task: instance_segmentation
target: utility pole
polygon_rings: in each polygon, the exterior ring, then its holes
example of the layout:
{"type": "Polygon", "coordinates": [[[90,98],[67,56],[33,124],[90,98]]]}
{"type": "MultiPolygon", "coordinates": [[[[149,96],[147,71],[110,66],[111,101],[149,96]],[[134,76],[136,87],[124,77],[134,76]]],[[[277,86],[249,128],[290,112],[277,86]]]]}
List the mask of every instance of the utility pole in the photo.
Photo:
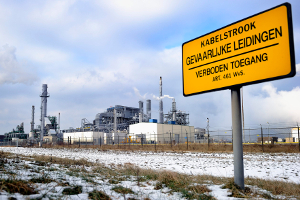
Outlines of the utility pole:
{"type": "Polygon", "coordinates": [[[172,147],[172,142],[171,135],[171,131],[169,131],[170,133],[170,139],[171,149],[172,147]]]}
{"type": "Polygon", "coordinates": [[[188,134],[186,130],[186,134],[187,144],[187,151],[188,149],[188,134]]]}
{"type": "Polygon", "coordinates": [[[263,133],[262,124],[261,127],[261,134],[262,146],[262,150],[264,153],[264,148],[263,143],[264,139],[263,141],[263,133]]]}
{"type": "Polygon", "coordinates": [[[267,122],[268,126],[268,145],[270,140],[269,133],[269,122],[267,122]]]}
{"type": "Polygon", "coordinates": [[[209,118],[207,118],[207,125],[208,139],[208,148],[209,146],[209,118]]]}
{"type": "Polygon", "coordinates": [[[141,140],[142,150],[143,148],[143,134],[141,132],[141,140]]]}
{"type": "Polygon", "coordinates": [[[299,131],[299,126],[297,122],[298,135],[298,139],[299,147],[299,153],[300,151],[300,144],[299,131]]]}

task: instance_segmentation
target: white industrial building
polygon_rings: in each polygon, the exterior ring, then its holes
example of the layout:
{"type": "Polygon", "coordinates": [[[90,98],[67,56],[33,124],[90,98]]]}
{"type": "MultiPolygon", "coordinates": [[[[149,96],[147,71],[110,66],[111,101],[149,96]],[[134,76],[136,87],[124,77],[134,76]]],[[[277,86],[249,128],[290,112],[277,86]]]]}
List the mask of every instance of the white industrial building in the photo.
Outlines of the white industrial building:
{"type": "Polygon", "coordinates": [[[293,128],[292,130],[292,134],[293,142],[299,142],[298,137],[298,128],[293,128]]]}
{"type": "Polygon", "coordinates": [[[85,131],[81,132],[71,132],[63,133],[63,139],[65,143],[68,142],[72,143],[70,144],[78,143],[80,139],[81,144],[82,143],[86,142],[91,143],[98,143],[101,136],[102,139],[104,135],[104,133],[103,132],[85,131]]]}
{"type": "Polygon", "coordinates": [[[126,132],[108,133],[101,132],[95,131],[81,131],[79,132],[71,132],[63,133],[63,139],[65,143],[74,144],[78,144],[79,142],[83,144],[87,143],[88,144],[100,144],[100,140],[101,140],[101,144],[116,144],[119,142],[125,141],[127,133],[126,132]]]}
{"type": "Polygon", "coordinates": [[[147,143],[151,143],[155,142],[158,144],[170,143],[170,141],[173,141],[173,143],[177,143],[194,142],[195,140],[195,131],[194,126],[186,126],[174,124],[165,124],[146,122],[141,122],[143,123],[134,124],[129,126],[129,136],[134,140],[142,140],[147,143]]]}

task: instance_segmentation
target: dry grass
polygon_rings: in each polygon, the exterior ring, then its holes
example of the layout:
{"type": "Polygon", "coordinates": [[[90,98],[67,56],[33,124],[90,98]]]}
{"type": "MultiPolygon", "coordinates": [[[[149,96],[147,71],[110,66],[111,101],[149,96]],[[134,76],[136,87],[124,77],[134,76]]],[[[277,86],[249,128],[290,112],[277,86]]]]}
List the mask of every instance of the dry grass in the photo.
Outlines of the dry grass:
{"type": "Polygon", "coordinates": [[[0,185],[1,191],[5,190],[6,191],[9,193],[19,193],[23,195],[37,194],[36,193],[33,187],[31,186],[33,185],[28,182],[23,180],[19,180],[9,179],[8,180],[0,179],[0,185]]]}
{"type": "Polygon", "coordinates": [[[232,179],[230,180],[224,185],[223,186],[222,188],[225,189],[229,189],[231,192],[230,197],[243,198],[249,198],[251,197],[251,193],[252,193],[250,189],[251,188],[245,187],[245,188],[243,191],[239,186],[234,183],[234,179],[232,179]]]}
{"type": "Polygon", "coordinates": [[[134,192],[129,188],[121,186],[116,186],[111,189],[118,193],[125,194],[134,194],[134,192]]]}
{"type": "MultiPolygon", "coordinates": [[[[160,151],[164,152],[168,151],[177,152],[184,152],[188,151],[197,152],[233,152],[233,148],[232,144],[220,143],[202,144],[204,143],[189,143],[187,149],[187,144],[182,143],[182,144],[171,145],[169,144],[156,144],[158,145],[150,144],[143,144],[145,145],[137,144],[123,144],[117,145],[119,144],[111,145],[81,145],[80,148],[85,148],[98,149],[103,151],[110,150],[133,151],[153,151],[160,152],[160,151]]],[[[264,144],[264,152],[261,144],[243,144],[243,152],[250,152],[254,153],[258,152],[273,153],[296,153],[300,152],[299,149],[299,144],[293,143],[295,144],[264,144]]],[[[68,148],[72,149],[75,148],[79,148],[79,145],[75,144],[69,145],[46,145],[46,144],[42,147],[49,148],[68,148]]]]}
{"type": "Polygon", "coordinates": [[[82,186],[73,186],[75,187],[65,188],[62,192],[63,194],[68,195],[74,195],[82,193],[82,186]]]}
{"type": "MultiPolygon", "coordinates": [[[[167,187],[172,191],[169,192],[179,192],[187,199],[214,199],[209,194],[209,190],[207,186],[211,184],[220,185],[224,185],[232,192],[232,196],[247,198],[257,198],[257,195],[263,198],[271,198],[270,194],[273,195],[282,195],[287,197],[287,199],[292,198],[300,199],[300,184],[278,181],[266,180],[255,178],[245,178],[245,184],[255,186],[261,189],[269,191],[266,193],[259,191],[251,191],[247,188],[246,191],[241,191],[237,186],[233,184],[232,178],[217,177],[206,175],[192,175],[182,174],[170,171],[143,169],[129,163],[122,165],[113,165],[107,167],[100,163],[92,163],[83,159],[77,160],[47,156],[18,156],[7,153],[0,152],[0,162],[5,163],[6,158],[29,160],[37,165],[45,167],[50,166],[50,164],[58,164],[69,168],[69,173],[77,173],[87,178],[93,179],[91,175],[105,177],[111,184],[115,184],[121,181],[127,180],[127,178],[136,177],[137,185],[141,182],[156,181],[155,189],[160,190],[167,187]],[[91,171],[89,172],[84,168],[87,166],[91,167],[91,171]]],[[[29,185],[27,182],[18,181],[14,182],[8,182],[2,179],[1,189],[14,192],[18,188],[24,188],[23,191],[32,191],[24,187],[29,185]]],[[[50,182],[46,177],[42,177],[38,180],[28,182],[50,182]]],[[[96,192],[95,191],[93,195],[102,195],[96,192]]],[[[72,192],[74,188],[70,188],[71,192],[72,192]]],[[[125,191],[120,192],[125,195],[125,191]]]]}
{"type": "Polygon", "coordinates": [[[246,178],[245,180],[245,184],[249,185],[253,185],[268,191],[274,195],[283,195],[300,199],[300,184],[298,184],[287,182],[272,180],[257,179],[251,178],[246,178]]]}
{"type": "Polygon", "coordinates": [[[111,198],[106,194],[104,193],[106,192],[100,191],[95,190],[91,192],[90,192],[88,197],[90,198],[88,199],[97,200],[111,200],[111,198]]]}

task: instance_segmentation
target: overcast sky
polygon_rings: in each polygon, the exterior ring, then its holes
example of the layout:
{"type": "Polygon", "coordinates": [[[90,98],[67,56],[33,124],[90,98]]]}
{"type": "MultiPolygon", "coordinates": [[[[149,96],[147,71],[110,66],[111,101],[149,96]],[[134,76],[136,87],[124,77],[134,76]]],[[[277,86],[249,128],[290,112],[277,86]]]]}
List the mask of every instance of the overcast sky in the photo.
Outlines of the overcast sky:
{"type": "MultiPolygon", "coordinates": [[[[61,112],[61,129],[80,127],[82,117],[92,122],[96,114],[105,111],[109,106],[119,105],[138,107],[138,101],[144,99],[152,99],[152,118],[158,118],[158,101],[152,98],[159,95],[159,76],[163,77],[163,94],[175,97],[177,108],[190,113],[190,125],[197,127],[206,127],[206,119],[210,118],[210,127],[217,129],[227,129],[231,127],[231,103],[230,90],[226,90],[187,97],[183,97],[182,86],[182,60],[181,55],[182,43],[237,21],[285,2],[278,0],[267,1],[255,0],[201,1],[157,0],[123,0],[99,1],[77,0],[13,1],[7,0],[0,3],[0,135],[10,131],[24,121],[26,133],[30,132],[31,110],[33,104],[36,108],[34,124],[39,125],[42,84],[48,84],[48,115],[57,116],[61,112]]],[[[267,126],[267,122],[275,126],[293,126],[300,122],[300,63],[300,0],[291,1],[293,18],[295,53],[297,68],[297,76],[290,78],[243,87],[245,127],[267,126]]],[[[172,99],[164,99],[164,113],[171,109],[172,99]]]]}

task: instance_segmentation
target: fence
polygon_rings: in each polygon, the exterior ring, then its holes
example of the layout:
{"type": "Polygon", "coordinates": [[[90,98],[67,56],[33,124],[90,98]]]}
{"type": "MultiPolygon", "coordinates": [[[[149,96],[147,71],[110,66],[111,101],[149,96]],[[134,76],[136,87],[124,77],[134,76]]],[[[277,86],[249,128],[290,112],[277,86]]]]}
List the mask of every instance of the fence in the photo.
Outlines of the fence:
{"type": "MultiPolygon", "coordinates": [[[[49,146],[56,145],[82,148],[83,147],[93,147],[117,149],[119,148],[130,149],[139,149],[139,148],[152,150],[165,149],[176,149],[180,150],[199,149],[217,144],[227,145],[227,148],[232,148],[232,130],[207,130],[201,133],[193,132],[180,134],[169,132],[161,134],[157,134],[143,133],[135,135],[133,134],[129,134],[120,136],[116,134],[114,136],[90,137],[80,137],[76,138],[71,136],[55,141],[57,142],[48,141],[44,141],[45,144],[49,146]]],[[[266,149],[270,143],[270,145],[282,144],[284,145],[289,144],[294,146],[299,145],[299,152],[300,150],[299,131],[298,127],[293,127],[273,128],[267,127],[268,128],[259,127],[261,128],[243,129],[243,142],[246,146],[248,144],[261,145],[262,152],[265,145],[266,149]]],[[[0,146],[29,146],[35,145],[39,142],[37,140],[29,142],[25,140],[20,140],[16,141],[10,141],[0,142],[0,146]]]]}
{"type": "MultiPolygon", "coordinates": [[[[273,143],[271,142],[278,143],[292,143],[299,142],[298,139],[299,138],[298,131],[298,127],[294,127],[274,128],[268,128],[270,127],[264,128],[260,127],[260,128],[251,129],[251,128],[247,129],[243,129],[242,133],[243,135],[243,143],[273,143]]],[[[212,143],[232,143],[232,130],[216,130],[208,132],[212,141],[212,143]]]]}

